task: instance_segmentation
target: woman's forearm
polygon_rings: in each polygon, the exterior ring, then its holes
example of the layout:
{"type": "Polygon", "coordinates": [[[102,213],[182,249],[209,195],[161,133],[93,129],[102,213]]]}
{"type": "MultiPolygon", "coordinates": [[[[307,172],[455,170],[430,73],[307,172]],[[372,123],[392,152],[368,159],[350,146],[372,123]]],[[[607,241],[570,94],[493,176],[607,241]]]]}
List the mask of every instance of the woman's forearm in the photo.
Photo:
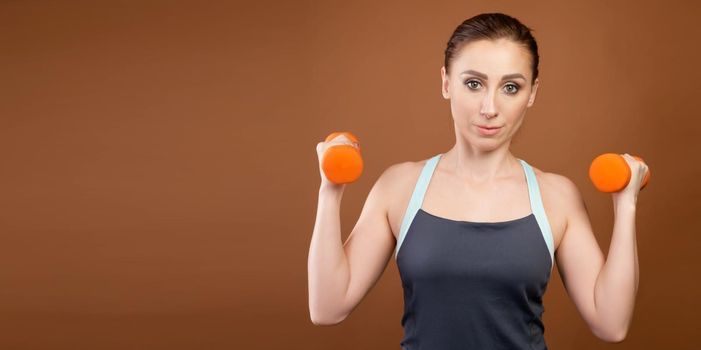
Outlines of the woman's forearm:
{"type": "Polygon", "coordinates": [[[338,321],[341,316],[342,308],[342,301],[345,296],[349,279],[349,271],[341,237],[340,214],[339,216],[342,194],[342,190],[332,189],[322,187],[319,191],[318,205],[316,219],[311,241],[308,259],[308,286],[310,315],[314,324],[332,324],[338,321]]]}
{"type": "Polygon", "coordinates": [[[615,218],[612,237],[608,254],[606,261],[597,279],[594,296],[596,309],[601,328],[607,330],[616,339],[623,339],[627,333],[632,319],[639,280],[639,272],[635,225],[636,205],[630,202],[614,202],[614,208],[615,218]]]}

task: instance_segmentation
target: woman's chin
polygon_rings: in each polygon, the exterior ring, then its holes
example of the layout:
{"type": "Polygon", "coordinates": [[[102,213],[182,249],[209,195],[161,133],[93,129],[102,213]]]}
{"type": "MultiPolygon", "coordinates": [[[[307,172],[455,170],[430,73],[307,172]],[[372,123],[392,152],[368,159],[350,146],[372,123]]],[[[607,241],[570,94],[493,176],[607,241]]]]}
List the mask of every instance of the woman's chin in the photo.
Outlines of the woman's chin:
{"type": "Polygon", "coordinates": [[[470,145],[477,150],[487,152],[493,151],[501,147],[503,143],[501,138],[487,138],[478,136],[472,139],[467,140],[470,145]]]}

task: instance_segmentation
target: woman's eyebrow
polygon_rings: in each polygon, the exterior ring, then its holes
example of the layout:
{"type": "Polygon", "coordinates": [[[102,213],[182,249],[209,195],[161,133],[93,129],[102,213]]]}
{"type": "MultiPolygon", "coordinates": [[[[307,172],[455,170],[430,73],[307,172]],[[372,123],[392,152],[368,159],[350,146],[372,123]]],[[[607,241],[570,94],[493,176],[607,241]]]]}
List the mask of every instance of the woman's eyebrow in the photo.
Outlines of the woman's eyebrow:
{"type": "MultiPolygon", "coordinates": [[[[461,75],[466,74],[471,74],[479,77],[486,80],[488,78],[486,74],[477,71],[471,70],[466,70],[461,73],[461,75]]],[[[502,77],[502,81],[505,80],[509,79],[520,78],[524,80],[526,80],[526,79],[523,75],[519,73],[514,73],[516,74],[509,74],[505,75],[502,77]]]]}

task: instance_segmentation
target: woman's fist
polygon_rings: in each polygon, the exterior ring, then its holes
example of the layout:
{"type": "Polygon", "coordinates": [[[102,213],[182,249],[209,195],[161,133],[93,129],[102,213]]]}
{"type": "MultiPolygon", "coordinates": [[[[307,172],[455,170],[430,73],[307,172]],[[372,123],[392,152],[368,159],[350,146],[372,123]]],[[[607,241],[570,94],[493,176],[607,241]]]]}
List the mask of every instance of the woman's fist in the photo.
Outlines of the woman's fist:
{"type": "Polygon", "coordinates": [[[648,166],[638,157],[634,157],[626,153],[622,155],[622,156],[628,165],[631,173],[629,181],[627,185],[622,191],[614,193],[614,197],[623,197],[631,199],[636,204],[638,195],[643,183],[643,181],[649,174],[648,166]]]}
{"type": "Polygon", "coordinates": [[[345,132],[335,132],[327,136],[326,140],[317,144],[316,148],[319,164],[319,168],[322,186],[343,187],[342,185],[355,181],[362,174],[363,163],[357,138],[353,134],[345,132]]]}

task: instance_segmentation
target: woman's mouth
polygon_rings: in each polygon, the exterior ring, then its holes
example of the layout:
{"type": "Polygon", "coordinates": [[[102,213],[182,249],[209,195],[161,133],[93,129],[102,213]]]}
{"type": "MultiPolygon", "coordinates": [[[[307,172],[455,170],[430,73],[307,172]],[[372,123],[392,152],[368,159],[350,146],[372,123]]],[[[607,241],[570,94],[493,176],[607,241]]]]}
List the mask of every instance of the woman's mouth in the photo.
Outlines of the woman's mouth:
{"type": "Polygon", "coordinates": [[[497,134],[501,129],[503,127],[495,127],[483,126],[477,125],[478,130],[482,135],[489,136],[497,134]]]}

